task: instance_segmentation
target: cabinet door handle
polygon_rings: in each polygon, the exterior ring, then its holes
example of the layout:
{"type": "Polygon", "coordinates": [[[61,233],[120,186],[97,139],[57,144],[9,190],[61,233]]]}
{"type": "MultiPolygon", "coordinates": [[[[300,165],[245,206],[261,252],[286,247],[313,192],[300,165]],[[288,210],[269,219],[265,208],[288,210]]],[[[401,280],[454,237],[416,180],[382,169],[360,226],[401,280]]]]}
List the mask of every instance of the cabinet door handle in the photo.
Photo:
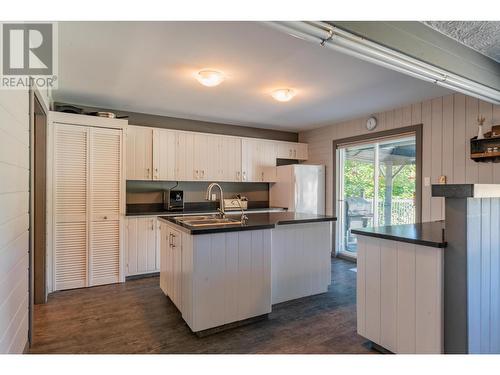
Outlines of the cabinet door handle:
{"type": "Polygon", "coordinates": [[[236,173],[236,178],[238,182],[240,179],[240,173],[238,170],[236,173]]]}
{"type": "Polygon", "coordinates": [[[195,170],[195,179],[198,179],[199,177],[199,171],[197,170],[195,170]]]}
{"type": "Polygon", "coordinates": [[[146,168],[146,178],[149,178],[150,176],[150,168],[146,168]]]}
{"type": "Polygon", "coordinates": [[[205,171],[203,170],[201,171],[202,177],[203,179],[205,175],[205,171]]]}
{"type": "Polygon", "coordinates": [[[297,155],[297,151],[295,148],[294,153],[294,157],[298,156],[297,155]]]}

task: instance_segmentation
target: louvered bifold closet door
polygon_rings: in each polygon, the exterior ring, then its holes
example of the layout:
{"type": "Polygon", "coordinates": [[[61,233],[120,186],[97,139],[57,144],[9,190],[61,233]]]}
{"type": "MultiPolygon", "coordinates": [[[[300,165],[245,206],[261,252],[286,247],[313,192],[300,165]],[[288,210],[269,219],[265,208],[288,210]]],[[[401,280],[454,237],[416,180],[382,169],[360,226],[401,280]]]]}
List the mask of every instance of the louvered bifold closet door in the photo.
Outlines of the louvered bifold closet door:
{"type": "Polygon", "coordinates": [[[92,286],[119,282],[121,274],[121,258],[120,215],[122,180],[121,172],[122,144],[122,130],[92,128],[91,132],[90,147],[91,152],[90,163],[90,209],[91,215],[89,257],[89,285],[92,286]]]}
{"type": "Polygon", "coordinates": [[[87,226],[88,220],[87,214],[88,196],[87,192],[88,182],[87,178],[88,174],[89,142],[88,129],[83,127],[58,124],[54,125],[54,160],[55,164],[54,173],[54,246],[55,290],[69,289],[87,286],[87,266],[88,262],[87,251],[88,230],[87,226]]]}

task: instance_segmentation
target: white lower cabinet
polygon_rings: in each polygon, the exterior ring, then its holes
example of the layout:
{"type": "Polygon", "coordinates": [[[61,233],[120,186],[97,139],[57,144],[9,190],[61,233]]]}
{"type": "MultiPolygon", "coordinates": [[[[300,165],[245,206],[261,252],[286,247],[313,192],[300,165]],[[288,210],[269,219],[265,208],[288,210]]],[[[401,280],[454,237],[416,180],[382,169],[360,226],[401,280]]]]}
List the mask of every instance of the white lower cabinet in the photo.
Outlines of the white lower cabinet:
{"type": "Polygon", "coordinates": [[[438,354],[443,352],[443,249],[358,235],[357,266],[357,330],[360,335],[395,353],[412,354],[438,354]]]}
{"type": "Polygon", "coordinates": [[[272,243],[272,303],[276,304],[286,301],[327,292],[328,287],[331,283],[331,222],[323,222],[321,223],[310,223],[287,225],[279,225],[273,230],[272,243]]]}
{"type": "Polygon", "coordinates": [[[184,319],[193,332],[197,332],[271,312],[271,230],[262,230],[193,235],[183,231],[177,226],[161,221],[160,287],[164,292],[180,310],[184,319]]]}
{"type": "Polygon", "coordinates": [[[159,227],[157,217],[128,217],[126,227],[126,251],[127,257],[126,276],[137,275],[158,272],[160,268],[158,231],[159,227]]]}

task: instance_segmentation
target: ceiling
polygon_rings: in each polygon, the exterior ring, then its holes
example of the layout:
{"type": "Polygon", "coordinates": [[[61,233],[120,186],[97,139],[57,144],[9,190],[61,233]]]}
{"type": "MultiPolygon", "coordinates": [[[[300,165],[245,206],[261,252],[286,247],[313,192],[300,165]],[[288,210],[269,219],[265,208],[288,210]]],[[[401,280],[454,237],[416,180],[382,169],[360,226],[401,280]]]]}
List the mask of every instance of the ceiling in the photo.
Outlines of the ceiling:
{"type": "Polygon", "coordinates": [[[53,92],[54,100],[82,105],[232,124],[293,131],[304,130],[446,94],[448,90],[351,57],[290,36],[259,22],[60,22],[59,27],[59,88],[53,92]],[[221,69],[229,78],[219,86],[214,88],[202,87],[193,77],[193,73],[204,68],[221,69]],[[285,103],[275,102],[268,93],[279,87],[293,87],[298,93],[292,101],[285,103]]]}
{"type": "Polygon", "coordinates": [[[500,63],[500,21],[425,21],[424,23],[428,26],[483,54],[500,63]]]}

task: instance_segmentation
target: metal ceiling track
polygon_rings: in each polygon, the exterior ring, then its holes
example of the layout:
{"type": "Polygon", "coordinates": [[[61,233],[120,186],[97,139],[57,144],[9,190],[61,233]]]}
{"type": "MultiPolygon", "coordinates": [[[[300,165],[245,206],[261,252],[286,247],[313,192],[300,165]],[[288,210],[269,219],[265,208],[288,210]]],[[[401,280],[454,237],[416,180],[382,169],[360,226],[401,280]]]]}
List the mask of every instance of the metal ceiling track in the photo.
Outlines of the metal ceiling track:
{"type": "Polygon", "coordinates": [[[434,83],[440,86],[495,104],[500,104],[500,92],[489,87],[439,68],[427,63],[368,40],[359,36],[324,22],[306,21],[280,21],[278,22],[265,22],[269,25],[288,34],[304,40],[313,42],[321,46],[330,48],[354,57],[379,65],[422,80],[434,83]]]}

